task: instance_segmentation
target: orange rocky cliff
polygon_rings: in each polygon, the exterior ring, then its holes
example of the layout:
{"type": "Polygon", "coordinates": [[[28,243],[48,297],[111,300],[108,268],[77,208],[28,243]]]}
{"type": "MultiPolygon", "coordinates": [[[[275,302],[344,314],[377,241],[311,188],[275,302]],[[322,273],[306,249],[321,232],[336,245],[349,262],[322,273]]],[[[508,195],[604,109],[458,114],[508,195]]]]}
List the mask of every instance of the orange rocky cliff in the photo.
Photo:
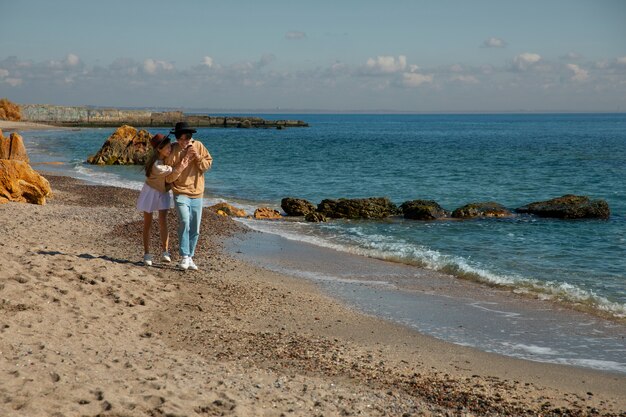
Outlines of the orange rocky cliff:
{"type": "Polygon", "coordinates": [[[12,133],[8,138],[3,136],[2,131],[0,131],[0,204],[10,202],[23,202],[44,205],[47,197],[51,195],[51,190],[48,181],[31,168],[26,150],[23,143],[22,137],[16,133],[12,133]]]}

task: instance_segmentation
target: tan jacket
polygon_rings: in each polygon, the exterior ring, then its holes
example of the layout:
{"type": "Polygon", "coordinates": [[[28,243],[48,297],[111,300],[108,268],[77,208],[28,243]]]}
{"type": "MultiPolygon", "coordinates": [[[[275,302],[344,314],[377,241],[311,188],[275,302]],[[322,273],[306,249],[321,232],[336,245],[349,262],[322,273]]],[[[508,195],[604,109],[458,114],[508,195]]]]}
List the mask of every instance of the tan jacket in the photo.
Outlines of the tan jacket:
{"type": "Polygon", "coordinates": [[[164,164],[162,160],[156,160],[154,164],[151,169],[150,176],[146,178],[146,184],[162,193],[168,192],[170,186],[166,184],[166,177],[173,172],[172,167],[164,164]]]}
{"type": "MultiPolygon", "coordinates": [[[[166,181],[171,184],[174,195],[185,195],[191,198],[199,198],[203,196],[205,182],[203,173],[211,167],[213,159],[208,151],[201,142],[192,139],[190,142],[198,154],[198,159],[191,161],[187,167],[183,170],[174,169],[171,174],[166,177],[166,181]]],[[[166,165],[176,166],[186,154],[186,151],[182,149],[178,143],[174,143],[170,155],[165,161],[166,165]]]]}

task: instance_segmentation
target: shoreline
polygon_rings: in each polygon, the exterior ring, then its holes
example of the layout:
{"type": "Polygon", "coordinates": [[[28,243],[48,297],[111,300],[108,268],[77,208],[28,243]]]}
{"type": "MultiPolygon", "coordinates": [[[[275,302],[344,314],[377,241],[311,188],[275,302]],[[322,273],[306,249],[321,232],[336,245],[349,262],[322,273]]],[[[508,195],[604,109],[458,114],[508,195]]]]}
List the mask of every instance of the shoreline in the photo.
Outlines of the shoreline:
{"type": "Polygon", "coordinates": [[[5,131],[9,132],[18,131],[45,130],[66,130],[70,129],[70,128],[51,125],[47,124],[30,122],[22,121],[16,121],[0,120],[0,131],[5,131]]]}
{"type": "MultiPolygon", "coordinates": [[[[388,262],[395,265],[415,268],[420,271],[424,271],[430,274],[445,278],[452,277],[461,285],[465,283],[496,292],[506,292],[509,297],[519,297],[530,302],[546,303],[556,309],[562,309],[569,310],[620,325],[626,325],[626,315],[617,307],[606,299],[592,294],[588,294],[584,296],[577,294],[558,294],[559,287],[550,287],[546,282],[528,282],[523,285],[516,283],[494,282],[474,272],[467,272],[455,270],[449,271],[445,268],[434,268],[426,266],[419,262],[414,262],[393,257],[389,258],[381,256],[377,253],[364,250],[356,252],[340,245],[335,246],[322,244],[305,239],[298,239],[280,231],[273,231],[253,223],[241,222],[259,233],[267,233],[292,242],[297,245],[311,245],[322,250],[327,249],[345,254],[347,256],[356,256],[374,259],[383,262],[388,262]]],[[[283,221],[294,221],[293,217],[285,217],[283,221]]]]}
{"type": "Polygon", "coordinates": [[[623,325],[600,316],[575,310],[554,300],[543,300],[465,280],[460,280],[455,276],[400,263],[343,252],[287,238],[267,232],[254,232],[228,240],[227,248],[230,254],[243,261],[314,283],[325,293],[365,313],[407,326],[411,330],[449,342],[511,357],[539,362],[562,364],[626,375],[626,366],[624,362],[623,325]]]}
{"type": "Polygon", "coordinates": [[[102,412],[141,415],[151,412],[187,414],[220,412],[224,415],[287,415],[336,414],[397,415],[420,412],[426,415],[446,414],[568,415],[618,415],[626,410],[625,376],[565,366],[530,362],[487,353],[441,341],[386,321],[362,314],[323,294],[314,284],[257,267],[227,255],[219,242],[242,229],[231,220],[208,214],[204,219],[199,261],[200,273],[182,273],[170,267],[145,268],[139,265],[141,222],[134,206],[137,191],[92,185],[67,177],[49,176],[54,195],[47,206],[0,205],[0,212],[7,221],[0,228],[7,237],[0,252],[1,262],[9,268],[0,273],[3,319],[0,344],[0,394],[5,400],[0,407],[18,415],[31,415],[43,410],[72,414],[95,415],[102,412]],[[42,241],[41,230],[55,230],[42,241]]]}

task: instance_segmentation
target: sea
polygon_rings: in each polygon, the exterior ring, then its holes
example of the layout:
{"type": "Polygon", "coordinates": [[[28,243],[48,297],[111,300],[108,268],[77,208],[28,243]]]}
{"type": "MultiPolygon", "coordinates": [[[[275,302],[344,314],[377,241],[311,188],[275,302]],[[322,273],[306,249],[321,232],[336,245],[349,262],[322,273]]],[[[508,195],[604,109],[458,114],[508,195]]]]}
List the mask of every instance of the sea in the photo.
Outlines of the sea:
{"type": "MultiPolygon", "coordinates": [[[[307,223],[301,219],[284,221],[239,220],[258,233],[231,241],[228,246],[234,255],[269,268],[319,283],[329,293],[365,313],[383,317],[441,339],[487,351],[531,360],[572,365],[626,374],[626,114],[254,114],[267,119],[299,119],[309,123],[309,128],[269,129],[237,129],[199,128],[194,137],[204,143],[214,157],[214,165],[206,177],[205,205],[225,201],[252,212],[259,206],[279,209],[282,197],[304,198],[316,204],[324,199],[386,197],[396,204],[415,199],[434,200],[449,211],[472,202],[495,201],[511,209],[570,193],[608,201],[612,213],[608,220],[559,220],[520,215],[505,219],[417,221],[395,217],[383,220],[334,220],[323,223],[307,223]]],[[[138,189],[143,185],[143,171],[137,166],[91,166],[84,161],[96,152],[115,129],[27,131],[22,134],[34,168],[82,179],[95,183],[138,189]]],[[[168,133],[168,129],[149,128],[150,133],[168,133]]]]}

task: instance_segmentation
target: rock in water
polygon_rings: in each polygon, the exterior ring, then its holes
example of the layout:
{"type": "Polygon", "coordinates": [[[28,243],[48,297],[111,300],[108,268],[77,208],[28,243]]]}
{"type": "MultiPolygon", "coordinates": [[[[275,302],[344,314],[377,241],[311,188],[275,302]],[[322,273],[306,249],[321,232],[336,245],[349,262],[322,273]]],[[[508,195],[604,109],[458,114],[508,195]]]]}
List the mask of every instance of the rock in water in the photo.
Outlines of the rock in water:
{"type": "Polygon", "coordinates": [[[449,212],[442,208],[437,202],[430,200],[411,200],[403,203],[400,207],[405,219],[420,220],[434,220],[448,217],[449,212]]]}
{"type": "Polygon", "coordinates": [[[101,165],[140,165],[145,163],[150,149],[149,143],[150,137],[150,133],[145,130],[141,130],[137,131],[133,126],[123,125],[116,130],[106,141],[98,152],[87,159],[87,163],[101,165]]]}
{"type": "Polygon", "coordinates": [[[591,200],[586,196],[579,196],[569,194],[546,201],[534,202],[514,210],[519,213],[532,214],[542,217],[547,217],[565,219],[608,219],[610,216],[610,211],[608,203],[604,200],[591,200]]]}
{"type": "Polygon", "coordinates": [[[42,176],[32,169],[27,162],[19,160],[0,159],[0,203],[15,202],[23,202],[43,205],[46,203],[46,199],[51,193],[49,182],[42,176]]]}
{"type": "Polygon", "coordinates": [[[391,202],[388,198],[380,197],[375,198],[353,199],[341,199],[337,200],[325,199],[318,206],[317,211],[327,217],[332,218],[363,219],[381,219],[398,213],[397,206],[391,202]]]}
{"type": "Polygon", "coordinates": [[[288,197],[281,199],[281,207],[285,212],[289,216],[305,216],[309,213],[314,212],[316,209],[314,205],[307,200],[288,197]]]}
{"type": "Polygon", "coordinates": [[[307,214],[306,213],[305,220],[308,222],[326,222],[327,218],[321,213],[317,212],[311,212],[307,214]]]}
{"type": "Polygon", "coordinates": [[[499,203],[493,202],[477,202],[475,203],[470,203],[453,211],[451,216],[454,218],[463,218],[463,219],[479,217],[508,217],[513,216],[511,212],[499,203]]]}
{"type": "Polygon", "coordinates": [[[208,207],[212,210],[218,213],[221,211],[226,215],[233,217],[246,217],[247,213],[242,209],[236,207],[224,202],[208,207]]]}
{"type": "Polygon", "coordinates": [[[278,211],[270,208],[259,208],[257,209],[256,209],[253,216],[256,219],[274,220],[282,218],[282,217],[278,211]]]}
{"type": "Polygon", "coordinates": [[[11,133],[9,137],[4,137],[0,129],[0,159],[4,159],[19,160],[29,163],[29,159],[24,145],[22,137],[16,133],[11,133]]]}

